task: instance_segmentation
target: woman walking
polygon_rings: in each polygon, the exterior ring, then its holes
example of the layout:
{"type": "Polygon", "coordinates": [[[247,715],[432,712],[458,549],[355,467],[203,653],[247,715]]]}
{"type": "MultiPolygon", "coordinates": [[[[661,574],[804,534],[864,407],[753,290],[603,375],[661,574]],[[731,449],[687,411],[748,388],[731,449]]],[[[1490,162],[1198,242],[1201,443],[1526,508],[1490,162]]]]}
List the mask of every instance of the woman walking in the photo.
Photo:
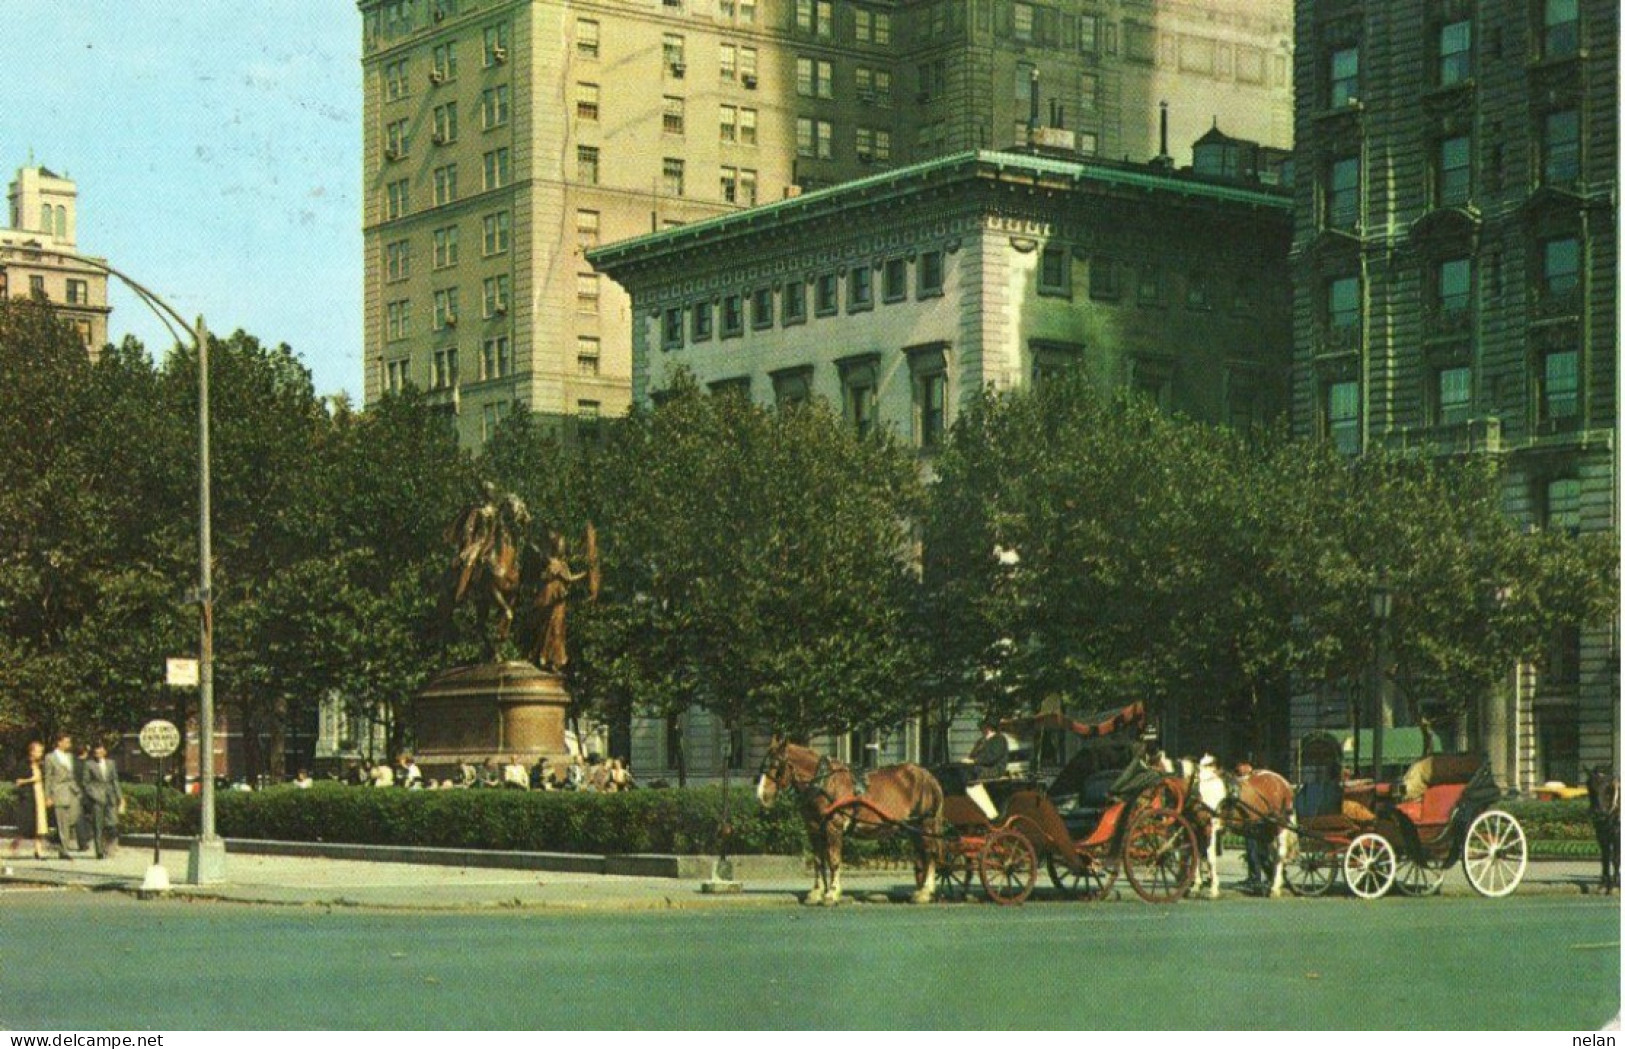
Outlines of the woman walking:
{"type": "Polygon", "coordinates": [[[44,838],[49,832],[41,763],[45,754],[42,742],[34,741],[27,746],[26,776],[15,780],[16,794],[16,822],[18,837],[12,842],[12,851],[16,852],[24,838],[32,838],[35,859],[44,859],[44,838]]]}

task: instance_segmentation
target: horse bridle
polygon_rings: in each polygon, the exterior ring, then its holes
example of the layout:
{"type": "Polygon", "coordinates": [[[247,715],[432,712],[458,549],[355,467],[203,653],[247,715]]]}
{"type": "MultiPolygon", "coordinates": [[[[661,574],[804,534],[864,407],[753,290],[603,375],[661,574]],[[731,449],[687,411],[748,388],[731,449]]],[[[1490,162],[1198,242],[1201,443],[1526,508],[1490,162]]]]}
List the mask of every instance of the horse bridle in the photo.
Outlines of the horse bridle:
{"type": "Polygon", "coordinates": [[[780,789],[787,788],[795,792],[798,798],[803,800],[815,794],[830,802],[836,800],[827,788],[827,784],[835,769],[827,755],[820,756],[812,777],[804,783],[796,778],[796,770],[782,751],[775,760],[771,752],[764,756],[759,775],[772,779],[776,786],[780,783],[777,775],[769,776],[769,768],[776,765],[782,766],[785,774],[785,783],[780,789]]]}

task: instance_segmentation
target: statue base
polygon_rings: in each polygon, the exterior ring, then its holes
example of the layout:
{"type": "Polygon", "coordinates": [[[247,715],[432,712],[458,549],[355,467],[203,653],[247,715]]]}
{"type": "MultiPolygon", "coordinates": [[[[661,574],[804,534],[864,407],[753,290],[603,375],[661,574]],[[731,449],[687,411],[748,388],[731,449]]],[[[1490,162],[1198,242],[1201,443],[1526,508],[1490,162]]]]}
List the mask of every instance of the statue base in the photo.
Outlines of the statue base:
{"type": "Polygon", "coordinates": [[[571,698],[561,677],[524,662],[506,662],[457,667],[432,678],[414,697],[413,727],[417,744],[413,754],[427,777],[455,779],[462,764],[481,768],[489,758],[506,765],[515,755],[528,766],[544,756],[556,762],[569,760],[564,719],[571,698]]]}

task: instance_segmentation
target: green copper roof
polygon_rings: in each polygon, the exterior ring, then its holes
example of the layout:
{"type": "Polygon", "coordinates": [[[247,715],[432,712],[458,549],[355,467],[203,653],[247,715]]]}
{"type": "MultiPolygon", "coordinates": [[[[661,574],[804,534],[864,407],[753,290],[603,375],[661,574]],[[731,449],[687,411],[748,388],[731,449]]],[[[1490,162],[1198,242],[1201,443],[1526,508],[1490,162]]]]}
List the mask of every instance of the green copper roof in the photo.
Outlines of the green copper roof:
{"type": "Polygon", "coordinates": [[[1089,184],[1135,188],[1152,193],[1170,193],[1197,200],[1222,201],[1290,211],[1293,202],[1290,192],[1280,189],[1258,189],[1142,167],[1099,162],[1073,161],[1028,154],[981,150],[947,155],[766,204],[619,241],[588,252],[587,258],[601,269],[636,256],[705,239],[708,234],[746,231],[784,222],[793,215],[816,212],[847,198],[862,199],[876,190],[900,190],[952,172],[974,177],[977,167],[995,176],[1064,178],[1078,186],[1089,184]]]}

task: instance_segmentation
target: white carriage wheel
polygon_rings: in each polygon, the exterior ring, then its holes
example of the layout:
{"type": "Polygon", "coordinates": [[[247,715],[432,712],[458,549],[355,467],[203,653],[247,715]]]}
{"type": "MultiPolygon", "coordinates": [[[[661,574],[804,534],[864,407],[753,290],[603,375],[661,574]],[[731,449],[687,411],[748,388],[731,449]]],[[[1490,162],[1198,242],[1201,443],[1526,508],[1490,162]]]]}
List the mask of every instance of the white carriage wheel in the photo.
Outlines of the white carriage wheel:
{"type": "Polygon", "coordinates": [[[1528,858],[1527,841],[1519,820],[1504,811],[1492,809],[1481,814],[1469,826],[1464,844],[1462,861],[1465,874],[1472,887],[1483,896],[1494,898],[1504,897],[1516,889],[1525,874],[1528,858]]]}
{"type": "Polygon", "coordinates": [[[1345,852],[1343,864],[1344,880],[1354,894],[1364,899],[1376,899],[1386,894],[1394,883],[1397,864],[1396,854],[1389,842],[1379,834],[1366,833],[1354,838],[1345,852]]]}

